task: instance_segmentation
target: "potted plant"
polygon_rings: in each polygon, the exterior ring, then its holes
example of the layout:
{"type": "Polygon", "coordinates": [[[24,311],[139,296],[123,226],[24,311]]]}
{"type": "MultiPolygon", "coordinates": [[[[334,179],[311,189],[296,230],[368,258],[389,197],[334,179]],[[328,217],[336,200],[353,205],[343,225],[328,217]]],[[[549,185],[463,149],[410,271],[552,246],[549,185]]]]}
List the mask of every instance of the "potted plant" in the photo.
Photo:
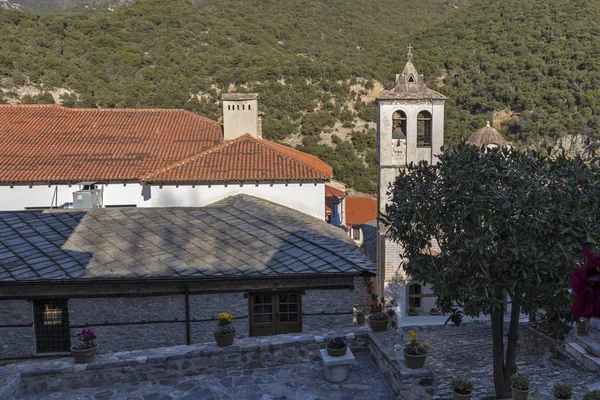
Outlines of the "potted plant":
{"type": "Polygon", "coordinates": [[[600,390],[593,390],[595,391],[590,391],[585,394],[583,398],[583,400],[600,400],[600,390]]]}
{"type": "Polygon", "coordinates": [[[408,368],[415,369],[423,368],[426,358],[428,349],[430,348],[430,344],[426,342],[421,344],[421,341],[417,340],[417,333],[411,330],[410,335],[409,343],[405,347],[403,351],[405,359],[406,364],[408,368]]]}
{"type": "Polygon", "coordinates": [[[340,357],[346,354],[347,348],[347,346],[342,337],[335,337],[337,338],[333,339],[328,343],[327,342],[326,348],[328,355],[334,357],[340,357]]]}
{"type": "Polygon", "coordinates": [[[378,299],[377,294],[371,294],[370,302],[370,306],[377,306],[378,304],[378,299]]]}
{"type": "Polygon", "coordinates": [[[582,336],[584,336],[586,334],[587,330],[587,319],[582,317],[577,319],[576,327],[576,331],[577,335],[582,336]]]}
{"type": "Polygon", "coordinates": [[[557,359],[559,356],[559,354],[557,346],[552,345],[551,347],[550,345],[550,358],[557,359]]]}
{"type": "Polygon", "coordinates": [[[556,334],[557,342],[559,345],[563,343],[565,339],[565,336],[564,329],[561,328],[557,330],[556,334]]]}
{"type": "Polygon", "coordinates": [[[381,332],[386,330],[388,324],[389,318],[388,314],[381,311],[382,309],[382,304],[380,304],[375,306],[371,305],[370,309],[369,322],[371,328],[373,332],[381,332]]]}
{"type": "Polygon", "coordinates": [[[231,324],[233,317],[231,314],[223,312],[218,315],[218,326],[214,332],[214,336],[218,347],[226,347],[232,345],[236,332],[235,327],[231,324]]]}
{"type": "Polygon", "coordinates": [[[415,316],[419,315],[419,314],[418,310],[414,307],[410,307],[408,311],[408,315],[411,316],[415,316]]]}
{"type": "Polygon", "coordinates": [[[517,373],[511,377],[512,398],[515,400],[527,400],[529,393],[529,377],[525,375],[519,374],[517,373]]]}
{"type": "Polygon", "coordinates": [[[453,393],[453,400],[471,400],[471,394],[473,390],[474,383],[473,382],[463,378],[457,378],[452,381],[453,393]]]}
{"type": "Polygon", "coordinates": [[[441,313],[438,309],[434,307],[433,309],[432,307],[429,313],[431,315],[436,316],[441,314],[441,313]]]}
{"type": "Polygon", "coordinates": [[[356,317],[357,325],[364,325],[365,323],[365,315],[363,311],[357,311],[356,313],[356,317]]]}
{"type": "Polygon", "coordinates": [[[555,400],[568,400],[572,399],[572,386],[569,384],[555,383],[553,389],[553,395],[555,400]]]}
{"type": "Polygon", "coordinates": [[[97,338],[95,334],[92,330],[86,329],[82,329],[76,336],[75,340],[75,344],[72,345],[70,349],[76,363],[87,363],[91,362],[95,358],[96,352],[99,346],[97,342],[97,338]]]}

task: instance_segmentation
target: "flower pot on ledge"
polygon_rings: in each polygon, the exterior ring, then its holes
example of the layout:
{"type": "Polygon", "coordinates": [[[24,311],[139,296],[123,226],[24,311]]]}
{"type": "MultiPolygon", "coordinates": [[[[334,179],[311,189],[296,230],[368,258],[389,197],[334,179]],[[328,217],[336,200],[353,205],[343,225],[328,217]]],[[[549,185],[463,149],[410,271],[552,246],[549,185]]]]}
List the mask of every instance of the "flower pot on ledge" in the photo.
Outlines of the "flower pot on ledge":
{"type": "Polygon", "coordinates": [[[455,391],[453,391],[453,400],[471,400],[471,393],[467,394],[462,394],[458,393],[455,391]]]}
{"type": "Polygon", "coordinates": [[[512,398],[515,400],[527,400],[529,395],[529,390],[519,390],[512,387],[512,398]]]}
{"type": "Polygon", "coordinates": [[[215,339],[218,347],[226,347],[232,345],[235,337],[235,332],[228,334],[214,334],[215,339]]]}
{"type": "Polygon", "coordinates": [[[96,346],[92,348],[82,349],[75,349],[72,347],[70,348],[72,356],[74,357],[76,363],[80,364],[83,363],[89,363],[95,359],[96,351],[100,345],[96,345],[96,346]]]}
{"type": "Polygon", "coordinates": [[[373,332],[382,332],[386,330],[388,325],[389,319],[377,320],[376,320],[369,318],[369,324],[373,332]]]}
{"type": "Polygon", "coordinates": [[[424,367],[425,359],[426,361],[427,354],[419,355],[414,355],[408,354],[404,352],[405,361],[408,368],[413,369],[419,369],[424,367]]]}
{"type": "Polygon", "coordinates": [[[340,357],[345,355],[347,351],[347,345],[340,349],[332,348],[327,345],[326,348],[328,355],[332,357],[340,357]]]}

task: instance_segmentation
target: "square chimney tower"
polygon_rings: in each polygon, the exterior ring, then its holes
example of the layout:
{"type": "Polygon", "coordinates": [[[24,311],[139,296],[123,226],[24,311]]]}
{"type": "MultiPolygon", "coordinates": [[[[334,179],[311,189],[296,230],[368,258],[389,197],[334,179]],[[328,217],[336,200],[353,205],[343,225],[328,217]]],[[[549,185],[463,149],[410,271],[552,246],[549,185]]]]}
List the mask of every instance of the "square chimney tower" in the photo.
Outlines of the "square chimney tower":
{"type": "Polygon", "coordinates": [[[225,93],[221,95],[223,109],[224,141],[231,140],[241,136],[247,134],[255,138],[261,138],[262,135],[259,126],[258,99],[258,94],[254,93],[225,93]]]}

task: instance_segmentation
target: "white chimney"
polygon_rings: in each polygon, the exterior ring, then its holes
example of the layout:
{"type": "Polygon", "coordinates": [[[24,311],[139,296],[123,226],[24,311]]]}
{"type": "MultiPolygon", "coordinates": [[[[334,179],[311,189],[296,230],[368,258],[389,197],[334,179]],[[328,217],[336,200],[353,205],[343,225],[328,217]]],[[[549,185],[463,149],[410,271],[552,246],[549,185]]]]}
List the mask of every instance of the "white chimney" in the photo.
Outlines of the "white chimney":
{"type": "Polygon", "coordinates": [[[258,94],[254,93],[225,93],[221,96],[223,107],[224,140],[231,140],[241,136],[247,134],[255,138],[261,138],[258,109],[258,94]]]}

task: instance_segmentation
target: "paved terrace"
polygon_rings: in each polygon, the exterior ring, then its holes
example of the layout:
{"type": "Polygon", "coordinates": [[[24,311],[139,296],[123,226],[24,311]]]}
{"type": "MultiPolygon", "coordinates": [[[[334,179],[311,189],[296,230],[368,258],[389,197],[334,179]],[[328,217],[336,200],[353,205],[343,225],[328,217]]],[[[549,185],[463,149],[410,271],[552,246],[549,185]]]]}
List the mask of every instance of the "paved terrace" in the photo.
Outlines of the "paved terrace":
{"type": "Polygon", "coordinates": [[[315,400],[319,399],[344,400],[359,400],[363,399],[378,400],[391,400],[395,397],[367,355],[357,356],[355,364],[351,368],[349,379],[341,384],[331,384],[324,379],[323,365],[316,363],[305,363],[260,369],[224,372],[206,375],[161,380],[157,382],[147,382],[96,388],[89,388],[55,393],[25,396],[22,400],[114,400],[118,399],[145,400],[170,400],[174,399],[189,400],[219,399],[254,400],[315,400]]]}

